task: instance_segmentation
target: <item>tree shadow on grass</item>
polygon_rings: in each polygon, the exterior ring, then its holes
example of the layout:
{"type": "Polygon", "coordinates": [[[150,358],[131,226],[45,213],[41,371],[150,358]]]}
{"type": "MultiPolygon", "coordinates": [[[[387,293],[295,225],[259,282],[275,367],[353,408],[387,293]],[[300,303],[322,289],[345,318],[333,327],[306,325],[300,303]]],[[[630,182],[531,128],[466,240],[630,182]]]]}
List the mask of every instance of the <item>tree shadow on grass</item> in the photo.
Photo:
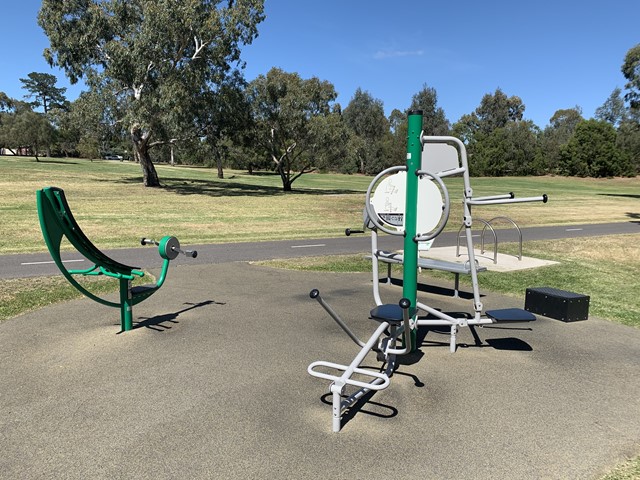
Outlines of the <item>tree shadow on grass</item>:
{"type": "Polygon", "coordinates": [[[39,160],[35,160],[35,158],[31,158],[30,162],[34,163],[47,164],[71,165],[76,165],[79,163],[77,162],[67,161],[63,161],[47,159],[39,158],[39,160]]]}
{"type": "MultiPolygon", "coordinates": [[[[325,195],[348,194],[362,194],[363,192],[358,190],[342,189],[313,189],[307,188],[295,189],[291,192],[284,192],[281,186],[255,185],[229,180],[224,180],[216,181],[210,180],[175,178],[165,178],[161,179],[161,189],[173,192],[180,195],[204,195],[212,197],[257,196],[278,196],[290,194],[325,195]]],[[[142,177],[124,177],[114,182],[116,183],[127,184],[142,184],[142,177]]],[[[110,183],[114,180],[108,180],[110,183]]]]}
{"type": "Polygon", "coordinates": [[[617,197],[622,197],[629,198],[640,199],[640,194],[625,194],[621,193],[617,194],[609,193],[599,193],[598,195],[602,196],[617,197]]]}

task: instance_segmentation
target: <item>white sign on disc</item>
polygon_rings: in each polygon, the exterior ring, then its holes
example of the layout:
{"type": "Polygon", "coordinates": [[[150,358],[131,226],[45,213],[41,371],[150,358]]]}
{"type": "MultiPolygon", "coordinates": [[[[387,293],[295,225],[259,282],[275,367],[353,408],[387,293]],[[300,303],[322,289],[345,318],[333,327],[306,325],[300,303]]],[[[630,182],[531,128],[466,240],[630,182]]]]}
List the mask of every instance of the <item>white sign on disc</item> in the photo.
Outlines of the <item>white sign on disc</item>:
{"type": "MultiPolygon", "coordinates": [[[[406,193],[406,172],[402,171],[392,175],[388,176],[379,183],[371,199],[371,203],[380,220],[390,227],[394,227],[400,231],[404,230],[406,193]]],[[[418,181],[417,233],[427,233],[433,230],[440,221],[444,204],[438,187],[429,177],[424,177],[418,181]]]]}

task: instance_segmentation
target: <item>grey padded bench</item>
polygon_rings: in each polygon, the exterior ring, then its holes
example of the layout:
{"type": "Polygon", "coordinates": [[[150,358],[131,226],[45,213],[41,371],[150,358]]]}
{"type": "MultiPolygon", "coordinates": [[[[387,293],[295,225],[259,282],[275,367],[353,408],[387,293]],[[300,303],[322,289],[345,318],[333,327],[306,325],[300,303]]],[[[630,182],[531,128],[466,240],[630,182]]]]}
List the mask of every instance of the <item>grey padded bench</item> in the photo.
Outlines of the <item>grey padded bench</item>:
{"type": "MultiPolygon", "coordinates": [[[[455,298],[459,296],[459,275],[464,274],[469,275],[471,271],[469,262],[462,263],[418,257],[418,267],[420,268],[443,271],[449,272],[455,274],[454,293],[455,298]]],[[[392,264],[403,264],[403,255],[399,253],[381,250],[376,250],[376,256],[377,260],[387,264],[387,283],[391,283],[391,268],[392,264]]],[[[476,272],[482,272],[488,269],[482,266],[476,266],[476,272]]]]}

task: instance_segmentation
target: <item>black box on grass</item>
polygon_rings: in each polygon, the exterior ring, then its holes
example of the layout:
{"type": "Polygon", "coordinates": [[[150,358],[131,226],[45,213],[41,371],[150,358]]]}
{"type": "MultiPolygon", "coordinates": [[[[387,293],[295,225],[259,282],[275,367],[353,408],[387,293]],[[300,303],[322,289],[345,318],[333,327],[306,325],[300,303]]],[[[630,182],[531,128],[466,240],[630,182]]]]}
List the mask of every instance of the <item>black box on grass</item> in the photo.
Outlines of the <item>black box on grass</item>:
{"type": "Polygon", "coordinates": [[[570,322],[584,320],[588,319],[588,313],[590,297],[586,295],[570,292],[548,287],[539,287],[526,289],[525,310],[545,316],[566,322],[570,322]]]}

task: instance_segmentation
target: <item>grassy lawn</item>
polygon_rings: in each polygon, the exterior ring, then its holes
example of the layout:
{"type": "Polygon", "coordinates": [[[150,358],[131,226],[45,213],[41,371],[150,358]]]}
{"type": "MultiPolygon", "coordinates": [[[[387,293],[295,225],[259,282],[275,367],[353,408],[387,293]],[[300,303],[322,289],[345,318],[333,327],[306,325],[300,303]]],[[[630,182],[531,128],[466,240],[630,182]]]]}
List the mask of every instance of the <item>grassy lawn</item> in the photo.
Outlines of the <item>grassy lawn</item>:
{"type": "MultiPolygon", "coordinates": [[[[0,211],[3,221],[0,225],[0,253],[13,253],[46,251],[39,228],[35,204],[35,190],[51,185],[63,188],[76,219],[87,235],[101,248],[134,247],[141,236],[158,237],[168,234],[177,236],[184,245],[193,244],[341,236],[345,227],[355,227],[362,223],[363,196],[371,178],[359,175],[316,174],[304,175],[294,183],[295,192],[282,192],[279,176],[269,173],[249,175],[244,172],[226,170],[224,180],[215,179],[215,169],[157,166],[163,188],[145,189],[142,185],[139,166],[131,162],[54,159],[35,162],[32,158],[0,157],[0,211]]],[[[619,221],[640,218],[639,179],[569,179],[561,177],[513,178],[474,178],[474,195],[514,192],[520,197],[548,194],[551,200],[546,204],[537,203],[508,206],[477,207],[473,213],[484,218],[507,214],[522,226],[619,221]]],[[[453,198],[449,230],[458,230],[462,217],[460,202],[455,201],[455,192],[462,194],[462,180],[455,178],[446,180],[453,198]]]]}
{"type": "MultiPolygon", "coordinates": [[[[0,322],[18,315],[39,309],[55,303],[71,300],[83,296],[60,274],[54,277],[36,277],[0,280],[0,322]]],[[[78,278],[79,282],[91,292],[99,296],[118,291],[118,280],[102,277],[90,277],[78,278]]],[[[154,282],[153,277],[147,274],[142,279],[136,278],[133,285],[137,285],[154,282]]]]}

